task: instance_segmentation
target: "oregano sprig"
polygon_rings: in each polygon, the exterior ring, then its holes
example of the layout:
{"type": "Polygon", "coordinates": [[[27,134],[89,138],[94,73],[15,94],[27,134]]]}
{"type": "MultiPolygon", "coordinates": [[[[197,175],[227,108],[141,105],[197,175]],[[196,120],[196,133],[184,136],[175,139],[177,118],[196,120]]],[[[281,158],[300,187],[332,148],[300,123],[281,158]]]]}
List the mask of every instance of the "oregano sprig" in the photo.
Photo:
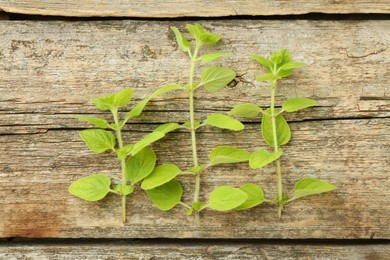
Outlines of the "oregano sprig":
{"type": "Polygon", "coordinates": [[[310,107],[317,106],[317,101],[307,98],[292,98],[285,101],[282,105],[282,110],[276,109],[275,98],[278,81],[292,74],[293,69],[298,68],[305,64],[301,62],[293,62],[291,55],[288,49],[282,49],[271,54],[269,59],[255,54],[254,53],[251,57],[261,64],[266,70],[266,73],[257,77],[258,82],[266,81],[270,82],[270,107],[264,110],[259,106],[255,104],[247,103],[238,105],[229,112],[229,115],[239,115],[250,119],[262,114],[261,123],[262,134],[263,138],[268,145],[273,148],[272,152],[265,150],[259,150],[252,153],[249,160],[249,164],[252,169],[257,169],[275,161],[277,180],[277,194],[275,202],[279,207],[278,212],[279,219],[281,217],[283,208],[285,204],[302,197],[323,193],[336,189],[336,186],[320,180],[312,178],[304,178],[297,183],[294,189],[292,197],[290,199],[287,194],[283,192],[282,181],[282,172],[280,158],[283,153],[281,146],[285,145],[290,141],[291,135],[290,127],[283,116],[283,112],[293,112],[310,107]]]}
{"type": "Polygon", "coordinates": [[[110,192],[122,196],[122,221],[126,222],[126,197],[132,193],[136,184],[151,174],[155,168],[156,156],[154,152],[148,145],[164,137],[166,132],[164,127],[160,126],[137,142],[133,144],[124,144],[122,136],[125,124],[132,118],[140,115],[148,102],[153,98],[166,92],[180,88],[181,86],[174,84],[160,88],[149,97],[141,101],[132,109],[127,114],[123,120],[120,119],[118,109],[129,104],[132,98],[133,89],[129,88],[116,93],[93,99],[94,106],[102,111],[110,111],[112,115],[112,123],[108,123],[105,119],[82,116],[74,117],[90,123],[98,128],[82,130],[79,134],[90,150],[98,154],[108,151],[116,155],[121,167],[121,180],[115,184],[111,182],[111,178],[107,175],[98,173],[78,179],[69,186],[69,192],[78,197],[88,201],[97,201],[103,199],[110,192]]]}
{"type": "Polygon", "coordinates": [[[190,121],[180,125],[176,123],[170,123],[171,125],[175,124],[175,128],[183,128],[189,130],[191,134],[191,144],[193,165],[188,170],[183,171],[173,164],[164,164],[156,168],[155,171],[144,180],[142,186],[157,207],[163,210],[168,210],[177,205],[183,205],[187,210],[187,214],[190,215],[194,212],[198,223],[199,223],[199,217],[198,213],[206,208],[213,209],[219,211],[234,210],[241,210],[253,207],[263,202],[264,198],[262,188],[255,184],[247,184],[237,188],[229,186],[219,186],[212,191],[207,202],[200,200],[201,179],[201,175],[207,168],[221,164],[228,163],[236,163],[248,161],[250,157],[250,153],[242,149],[228,146],[220,146],[212,150],[209,157],[209,162],[205,164],[201,164],[198,159],[198,152],[196,131],[201,127],[205,126],[209,126],[236,131],[244,130],[244,126],[241,122],[229,116],[218,113],[211,114],[202,122],[196,121],[196,115],[194,109],[194,93],[198,88],[203,87],[209,92],[213,93],[222,89],[236,77],[236,73],[228,67],[212,66],[203,68],[199,79],[194,75],[199,61],[206,63],[222,57],[228,57],[232,55],[225,53],[212,53],[200,55],[200,51],[203,46],[216,44],[220,40],[220,36],[208,31],[198,24],[188,24],[187,29],[189,33],[195,41],[194,47],[176,27],[170,27],[175,35],[179,47],[182,51],[187,53],[190,59],[188,84],[183,85],[188,94],[189,104],[189,117],[190,121]],[[194,176],[195,180],[195,186],[192,203],[189,205],[181,201],[182,189],[180,183],[175,180],[176,176],[186,174],[194,176]]]}

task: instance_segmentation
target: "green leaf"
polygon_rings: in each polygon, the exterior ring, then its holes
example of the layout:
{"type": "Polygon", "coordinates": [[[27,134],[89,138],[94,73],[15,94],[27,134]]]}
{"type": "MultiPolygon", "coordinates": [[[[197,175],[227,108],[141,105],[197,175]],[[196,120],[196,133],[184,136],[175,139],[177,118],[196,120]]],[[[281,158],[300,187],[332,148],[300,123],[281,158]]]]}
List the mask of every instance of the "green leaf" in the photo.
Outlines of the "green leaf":
{"type": "Polygon", "coordinates": [[[214,53],[210,54],[206,54],[202,56],[201,57],[202,62],[206,63],[209,62],[210,62],[217,59],[221,57],[231,57],[232,55],[233,54],[223,53],[214,53]]]}
{"type": "Polygon", "coordinates": [[[200,212],[203,208],[204,209],[207,204],[208,203],[202,202],[193,202],[191,206],[193,210],[194,209],[196,212],[200,212]]]}
{"type": "Polygon", "coordinates": [[[116,94],[115,94],[113,102],[116,107],[125,106],[129,104],[132,98],[132,94],[133,90],[132,88],[127,88],[129,89],[125,89],[116,94]]]}
{"type": "MultiPolygon", "coordinates": [[[[279,114],[275,119],[276,126],[277,140],[277,145],[280,146],[288,143],[291,137],[291,134],[290,129],[286,121],[282,115],[283,114],[279,114]]],[[[272,127],[272,122],[271,117],[265,114],[263,114],[261,128],[262,126],[262,134],[264,139],[269,146],[274,147],[274,143],[272,127]]],[[[267,114],[271,114],[271,109],[269,108],[265,111],[267,114]]],[[[280,112],[276,109],[274,110],[275,114],[279,113],[280,112]]]]}
{"type": "Polygon", "coordinates": [[[213,33],[207,32],[206,32],[201,35],[200,40],[201,42],[207,45],[211,45],[217,43],[221,38],[222,37],[218,35],[213,33]]]}
{"type": "Polygon", "coordinates": [[[68,189],[69,193],[82,199],[89,201],[97,201],[102,199],[109,193],[111,181],[109,177],[103,174],[95,174],[85,177],[81,178],[70,185],[68,189]]]}
{"type": "Polygon", "coordinates": [[[331,191],[336,189],[336,186],[324,181],[312,178],[304,178],[297,183],[294,189],[293,199],[297,199],[302,197],[314,195],[322,193],[331,191]]]}
{"type": "Polygon", "coordinates": [[[192,37],[198,41],[200,41],[200,35],[201,35],[203,31],[205,31],[203,27],[201,25],[197,24],[187,24],[187,28],[188,32],[192,35],[192,37]]]}
{"type": "Polygon", "coordinates": [[[155,166],[156,162],[156,156],[154,152],[151,148],[147,147],[145,147],[139,152],[135,155],[130,157],[126,163],[126,178],[132,182],[133,184],[138,182],[146,177],[150,174],[151,174],[155,166]]]}
{"type": "Polygon", "coordinates": [[[301,62],[289,62],[287,63],[286,63],[281,66],[280,65],[280,69],[284,70],[288,70],[297,68],[305,65],[305,63],[301,62]]]}
{"type": "Polygon", "coordinates": [[[193,24],[188,24],[187,27],[187,29],[191,35],[195,38],[198,43],[205,44],[209,45],[214,44],[219,41],[221,37],[219,35],[212,33],[209,32],[203,28],[200,24],[196,24],[192,25],[193,24]]]}
{"type": "MultiPolygon", "coordinates": [[[[189,122],[185,122],[181,125],[184,127],[191,130],[191,123],[189,122]]],[[[199,126],[201,123],[197,121],[194,121],[194,126],[195,128],[199,126]]]]}
{"type": "Polygon", "coordinates": [[[183,191],[181,186],[179,182],[175,180],[173,180],[161,186],[154,188],[155,189],[146,190],[146,192],[149,197],[157,207],[161,210],[166,211],[171,209],[175,206],[179,204],[180,204],[183,191]]]}
{"type": "Polygon", "coordinates": [[[251,118],[255,117],[260,113],[262,112],[262,108],[254,104],[250,103],[243,103],[245,104],[240,104],[236,106],[230,111],[228,115],[230,116],[233,115],[238,115],[247,118],[251,118]]]}
{"type": "Polygon", "coordinates": [[[225,115],[221,114],[210,114],[206,119],[204,123],[204,124],[220,128],[227,129],[235,131],[239,131],[244,129],[244,125],[239,121],[235,119],[225,115]]]}
{"type": "Polygon", "coordinates": [[[186,211],[186,215],[189,216],[193,213],[193,208],[188,208],[186,211]]]}
{"type": "Polygon", "coordinates": [[[103,119],[99,118],[88,117],[82,116],[75,116],[73,117],[91,123],[100,128],[107,128],[109,125],[107,121],[103,119]]]}
{"type": "Polygon", "coordinates": [[[165,134],[166,134],[179,128],[180,126],[179,124],[175,123],[165,123],[167,124],[163,124],[158,127],[153,131],[156,132],[161,132],[165,134]]]}
{"type": "Polygon", "coordinates": [[[118,160],[120,160],[124,159],[131,154],[131,151],[134,145],[132,144],[128,144],[130,145],[127,145],[122,148],[117,150],[118,158],[118,160]]]}
{"type": "Polygon", "coordinates": [[[244,203],[233,209],[236,210],[243,210],[251,208],[256,206],[264,202],[265,201],[264,197],[264,193],[263,189],[259,186],[258,185],[249,183],[242,186],[239,189],[247,194],[248,198],[244,203]]]}
{"type": "Polygon", "coordinates": [[[98,98],[93,98],[93,101],[92,101],[97,108],[104,111],[113,109],[115,106],[114,100],[115,98],[115,94],[111,94],[104,97],[98,98]]]}
{"type": "Polygon", "coordinates": [[[110,132],[104,130],[98,129],[88,129],[80,131],[80,135],[81,137],[90,149],[95,153],[101,153],[109,149],[113,149],[116,143],[116,140],[114,135],[110,132]]]}
{"type": "Polygon", "coordinates": [[[315,100],[307,98],[293,98],[286,100],[282,105],[282,107],[285,111],[290,112],[298,111],[299,110],[314,106],[317,106],[318,104],[315,100]]]}
{"type": "Polygon", "coordinates": [[[142,112],[145,107],[149,101],[157,96],[173,90],[180,89],[181,87],[180,85],[176,84],[171,84],[173,85],[168,85],[161,88],[157,90],[149,97],[139,102],[126,116],[126,120],[127,120],[131,118],[139,116],[142,112]]]}
{"type": "Polygon", "coordinates": [[[269,60],[263,57],[256,54],[252,54],[251,57],[267,68],[271,68],[273,67],[273,63],[269,60]]]}
{"type": "Polygon", "coordinates": [[[249,161],[249,164],[252,169],[257,169],[262,167],[278,159],[283,153],[282,149],[279,149],[277,153],[273,152],[272,153],[265,150],[259,150],[251,154],[249,161]]]}
{"type": "Polygon", "coordinates": [[[134,191],[134,187],[130,185],[125,185],[119,184],[114,187],[114,190],[118,192],[122,195],[125,195],[126,196],[130,194],[134,191]]]}
{"type": "Polygon", "coordinates": [[[272,53],[270,57],[270,61],[277,64],[282,65],[291,62],[292,60],[290,52],[288,49],[283,49],[272,53]]]}
{"type": "Polygon", "coordinates": [[[250,153],[242,149],[234,147],[224,146],[220,146],[211,151],[210,156],[209,156],[211,164],[214,165],[226,163],[234,163],[243,162],[249,160],[250,156],[251,156],[250,153]]]}
{"type": "Polygon", "coordinates": [[[154,170],[151,174],[146,177],[142,183],[141,188],[145,190],[153,189],[154,188],[162,185],[170,181],[175,178],[175,177],[181,173],[181,171],[176,165],[172,164],[164,164],[160,166],[154,169],[154,170]]]}
{"type": "Polygon", "coordinates": [[[223,88],[236,77],[236,73],[232,70],[230,68],[222,67],[207,67],[202,71],[201,76],[201,81],[200,85],[204,86],[209,92],[214,92],[218,91],[223,88]]]}
{"type": "Polygon", "coordinates": [[[131,155],[135,155],[147,146],[160,139],[164,137],[166,135],[162,132],[153,132],[149,134],[136,143],[135,143],[133,148],[131,152],[131,155]]]}
{"type": "Polygon", "coordinates": [[[277,79],[273,74],[269,73],[262,75],[256,77],[256,79],[258,82],[267,81],[272,81],[277,79]]]}
{"type": "Polygon", "coordinates": [[[190,172],[197,173],[202,171],[206,169],[207,167],[207,165],[197,165],[199,166],[194,166],[190,168],[189,169],[190,172]]]}
{"type": "Polygon", "coordinates": [[[177,42],[180,48],[183,52],[189,52],[187,51],[191,50],[191,46],[187,40],[176,27],[170,27],[170,28],[174,33],[176,37],[177,42]]]}
{"type": "Polygon", "coordinates": [[[239,189],[229,186],[220,186],[211,192],[209,199],[209,202],[208,207],[215,210],[220,211],[224,211],[233,209],[239,206],[245,202],[248,198],[248,195],[243,191],[239,189]]]}

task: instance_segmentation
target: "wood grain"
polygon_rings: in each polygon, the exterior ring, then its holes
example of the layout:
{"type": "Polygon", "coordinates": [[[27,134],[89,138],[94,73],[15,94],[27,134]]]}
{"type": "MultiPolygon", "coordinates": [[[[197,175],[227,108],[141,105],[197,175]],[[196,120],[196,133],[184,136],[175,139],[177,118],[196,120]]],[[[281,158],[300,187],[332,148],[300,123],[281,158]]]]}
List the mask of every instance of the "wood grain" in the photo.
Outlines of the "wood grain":
{"type": "MultiPolygon", "coordinates": [[[[185,27],[185,22],[108,21],[94,22],[72,22],[54,21],[40,22],[0,21],[0,160],[0,237],[33,237],[170,238],[360,238],[389,238],[389,187],[390,107],[389,88],[390,84],[389,21],[236,21],[222,20],[218,21],[201,22],[208,29],[224,35],[223,42],[214,48],[220,52],[233,52],[235,56],[220,62],[235,69],[239,75],[237,82],[216,95],[201,91],[196,94],[197,118],[203,119],[213,111],[226,112],[240,102],[255,102],[263,106],[268,106],[268,88],[253,81],[259,73],[258,65],[246,58],[252,53],[264,54],[285,47],[289,48],[297,59],[305,62],[309,65],[281,83],[277,100],[278,104],[288,97],[305,96],[319,100],[319,107],[289,116],[294,139],[286,148],[282,164],[285,172],[284,182],[286,190],[292,191],[295,182],[304,176],[314,176],[331,182],[339,186],[337,191],[321,196],[304,199],[287,206],[283,220],[277,220],[276,208],[268,205],[245,212],[227,213],[206,212],[202,217],[203,227],[197,227],[191,217],[185,216],[183,209],[177,208],[168,213],[157,210],[140,190],[128,202],[128,223],[122,224],[120,218],[120,201],[113,195],[98,203],[87,203],[69,195],[66,190],[71,181],[94,172],[108,173],[116,180],[119,173],[116,159],[107,154],[95,155],[88,151],[78,136],[78,130],[89,126],[72,118],[74,114],[99,115],[90,102],[91,97],[120,90],[130,86],[135,88],[135,102],[148,95],[160,86],[176,82],[186,83],[188,62],[184,54],[178,50],[169,26],[185,27]]],[[[155,99],[147,108],[145,115],[129,124],[127,130],[135,132],[126,141],[134,142],[163,122],[188,120],[187,100],[183,92],[173,92],[155,99]]],[[[206,198],[211,190],[218,184],[239,186],[247,182],[261,183],[270,199],[275,195],[274,169],[270,166],[261,171],[252,171],[244,164],[216,168],[204,176],[202,198],[206,198]]],[[[258,124],[248,120],[245,135],[209,128],[202,129],[199,134],[200,160],[205,161],[210,150],[218,145],[236,145],[251,151],[266,146],[261,140],[258,124]]],[[[176,162],[181,168],[190,167],[189,133],[179,131],[154,146],[160,162],[176,162]]],[[[188,201],[191,196],[193,181],[190,177],[181,178],[186,194],[184,200],[188,201]]]]}
{"type": "MultiPolygon", "coordinates": [[[[134,102],[149,95],[158,87],[177,82],[183,84],[187,82],[189,61],[185,54],[178,50],[173,33],[169,30],[169,26],[185,27],[185,22],[108,21],[100,22],[33,22],[1,21],[0,26],[0,92],[0,133],[38,133],[53,129],[73,128],[87,126],[70,117],[76,114],[96,115],[97,111],[90,102],[91,97],[113,92],[128,87],[135,87],[134,102]]],[[[232,67],[240,76],[232,86],[214,95],[201,91],[196,94],[198,117],[203,120],[207,114],[217,111],[226,112],[238,103],[253,102],[265,107],[269,105],[269,90],[266,84],[258,84],[254,79],[261,73],[259,65],[249,58],[249,54],[256,53],[267,56],[270,52],[286,47],[290,49],[295,60],[305,61],[309,65],[296,71],[293,77],[283,80],[280,85],[276,102],[280,105],[286,98],[302,96],[313,98],[319,101],[319,107],[303,113],[293,113],[286,118],[291,121],[316,119],[390,117],[390,52],[388,48],[390,41],[390,21],[254,21],[222,21],[201,22],[206,28],[224,35],[222,42],[207,51],[230,52],[235,55],[212,64],[232,67]]],[[[151,102],[142,118],[136,122],[188,121],[186,93],[176,92],[171,95],[164,95],[151,102]],[[153,111],[159,111],[159,117],[153,116],[153,111]]]]}
{"type": "Polygon", "coordinates": [[[249,259],[267,260],[272,259],[316,260],[333,259],[344,259],[365,260],[388,259],[390,256],[390,247],[385,244],[372,245],[374,244],[363,245],[343,244],[342,245],[321,243],[322,244],[294,243],[260,243],[226,242],[222,243],[182,242],[163,243],[154,241],[152,245],[150,242],[124,242],[116,242],[92,243],[82,244],[70,242],[66,243],[49,243],[39,244],[31,243],[15,244],[5,243],[0,245],[0,258],[7,259],[19,259],[44,260],[49,259],[53,260],[58,259],[81,259],[85,260],[92,259],[195,259],[230,259],[234,260],[249,259]]]}
{"type": "Polygon", "coordinates": [[[144,1],[134,0],[130,1],[116,0],[82,0],[78,1],[74,0],[62,1],[43,0],[39,1],[35,0],[21,0],[17,1],[9,0],[0,0],[0,9],[12,13],[40,15],[65,16],[92,17],[139,17],[143,18],[182,17],[211,17],[244,16],[291,15],[315,13],[338,14],[374,13],[381,14],[386,14],[390,13],[390,4],[389,0],[378,0],[374,2],[367,0],[334,0],[330,1],[314,0],[310,1],[304,0],[295,1],[279,0],[231,0],[209,1],[205,0],[193,1],[186,0],[150,1],[144,1]]]}

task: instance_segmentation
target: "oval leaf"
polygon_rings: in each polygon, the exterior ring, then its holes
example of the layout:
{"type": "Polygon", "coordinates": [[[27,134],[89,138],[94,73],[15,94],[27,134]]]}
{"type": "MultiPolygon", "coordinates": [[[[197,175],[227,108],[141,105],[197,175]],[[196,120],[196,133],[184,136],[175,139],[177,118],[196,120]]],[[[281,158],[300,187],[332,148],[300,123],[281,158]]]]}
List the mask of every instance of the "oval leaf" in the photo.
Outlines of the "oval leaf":
{"type": "Polygon", "coordinates": [[[102,111],[110,110],[115,107],[114,101],[115,95],[116,94],[111,94],[104,97],[98,98],[93,98],[92,103],[100,110],[104,110],[102,111]]]}
{"type": "Polygon", "coordinates": [[[211,192],[208,205],[209,208],[219,211],[224,211],[233,209],[239,206],[245,202],[248,198],[248,195],[243,191],[239,189],[229,186],[220,186],[213,191],[211,192]]]}
{"type": "Polygon", "coordinates": [[[249,160],[250,156],[250,153],[242,149],[234,147],[224,146],[220,146],[211,151],[209,158],[210,158],[211,165],[215,165],[225,163],[236,163],[245,161],[249,160]]]}
{"type": "Polygon", "coordinates": [[[283,152],[282,149],[278,149],[278,152],[276,153],[272,153],[265,150],[259,150],[255,152],[251,155],[249,160],[249,164],[252,169],[257,169],[262,167],[276,160],[281,156],[283,152]]]}
{"type": "Polygon", "coordinates": [[[236,73],[232,70],[228,68],[224,67],[208,67],[203,70],[201,74],[201,81],[200,85],[204,86],[209,92],[215,92],[223,88],[236,77],[236,73]]]}
{"type": "Polygon", "coordinates": [[[251,57],[267,68],[271,68],[273,67],[273,63],[267,59],[263,57],[256,54],[252,54],[251,57]]]}
{"type": "Polygon", "coordinates": [[[125,89],[116,94],[115,94],[113,102],[116,107],[125,106],[130,103],[130,102],[132,98],[132,94],[133,90],[132,88],[127,88],[129,89],[125,89]]]}
{"type": "Polygon", "coordinates": [[[107,121],[103,119],[99,118],[88,117],[82,116],[75,116],[73,117],[91,123],[100,128],[107,128],[109,126],[107,121]]]}
{"type": "MultiPolygon", "coordinates": [[[[277,140],[277,145],[280,146],[288,143],[291,137],[291,132],[289,127],[286,121],[282,115],[283,114],[279,114],[275,119],[276,126],[277,140]]],[[[262,126],[262,133],[263,137],[267,144],[271,146],[272,147],[274,147],[274,141],[272,127],[272,122],[271,117],[265,114],[263,114],[261,128],[262,126]]],[[[268,114],[271,114],[271,111],[269,107],[265,112],[268,114]]],[[[275,114],[280,112],[279,111],[275,109],[275,114]]]]}
{"type": "Polygon", "coordinates": [[[165,123],[167,124],[163,124],[158,127],[153,131],[156,132],[161,132],[165,134],[166,134],[179,128],[181,126],[177,123],[165,123]]]}
{"type": "Polygon", "coordinates": [[[174,33],[178,44],[180,48],[183,52],[188,52],[191,48],[191,46],[187,40],[176,27],[170,27],[170,28],[174,33]]]}
{"type": "Polygon", "coordinates": [[[70,185],[68,189],[69,193],[82,199],[89,201],[97,201],[102,199],[109,193],[111,181],[109,177],[103,174],[93,174],[95,175],[88,176],[80,179],[74,182],[70,185]]]}
{"type": "Polygon", "coordinates": [[[315,100],[307,98],[293,98],[286,100],[282,105],[282,107],[285,111],[290,112],[298,111],[299,110],[310,107],[315,106],[319,105],[318,104],[315,100]]]}
{"type": "Polygon", "coordinates": [[[305,63],[301,62],[289,62],[284,64],[279,68],[283,70],[288,70],[297,68],[305,65],[305,63]]]}
{"type": "Polygon", "coordinates": [[[221,57],[230,57],[233,55],[226,53],[213,53],[211,54],[206,54],[202,56],[201,57],[202,62],[206,63],[217,59],[221,57]]]}
{"type": "Polygon", "coordinates": [[[312,178],[307,178],[300,180],[296,185],[294,189],[293,199],[297,199],[302,197],[309,196],[326,192],[336,189],[336,186],[321,180],[316,179],[312,178]]]}
{"type": "Polygon", "coordinates": [[[101,153],[109,149],[113,149],[116,143],[116,140],[114,135],[110,132],[104,130],[98,129],[87,129],[80,132],[80,136],[91,150],[95,153],[101,153]]]}
{"type": "Polygon", "coordinates": [[[181,173],[181,171],[176,165],[172,164],[163,164],[155,169],[151,174],[146,177],[142,183],[141,188],[145,190],[153,189],[154,188],[162,185],[170,181],[175,178],[175,177],[181,173]]]}
{"type": "Polygon", "coordinates": [[[134,145],[131,151],[131,155],[135,155],[147,146],[152,143],[164,137],[166,135],[162,132],[152,132],[136,143],[134,145]]]}
{"type": "Polygon", "coordinates": [[[154,152],[151,148],[147,147],[145,147],[139,152],[135,155],[130,157],[126,163],[126,178],[132,182],[133,184],[138,182],[146,177],[150,174],[151,174],[155,166],[156,160],[156,156],[154,152]]]}
{"type": "Polygon", "coordinates": [[[149,197],[157,207],[161,210],[166,211],[172,209],[172,208],[180,203],[183,191],[181,186],[179,182],[175,180],[173,180],[161,186],[154,188],[155,189],[146,190],[146,192],[149,197]]]}
{"type": "Polygon", "coordinates": [[[242,186],[239,189],[247,194],[248,198],[244,203],[233,209],[236,210],[243,210],[251,208],[256,206],[264,202],[264,193],[263,189],[259,186],[258,185],[249,183],[242,186]]]}
{"type": "Polygon", "coordinates": [[[262,108],[254,104],[250,103],[246,103],[244,104],[240,104],[236,106],[230,111],[228,115],[230,116],[233,115],[238,115],[247,118],[253,118],[257,116],[258,114],[262,112],[262,108]]]}
{"type": "Polygon", "coordinates": [[[212,114],[207,117],[207,118],[204,123],[204,124],[220,128],[227,129],[235,131],[239,131],[244,129],[244,125],[239,121],[235,119],[225,115],[221,114],[212,114]]]}

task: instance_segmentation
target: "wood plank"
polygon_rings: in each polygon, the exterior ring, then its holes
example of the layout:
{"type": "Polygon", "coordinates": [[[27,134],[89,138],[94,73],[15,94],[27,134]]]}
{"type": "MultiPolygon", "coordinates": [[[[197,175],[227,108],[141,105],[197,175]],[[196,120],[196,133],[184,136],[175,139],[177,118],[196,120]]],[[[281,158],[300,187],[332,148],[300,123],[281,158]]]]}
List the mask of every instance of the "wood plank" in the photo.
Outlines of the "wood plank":
{"type": "MultiPolygon", "coordinates": [[[[0,155],[0,237],[60,237],[149,238],[161,237],[174,238],[285,238],[293,239],[322,238],[374,239],[390,237],[389,207],[389,185],[390,119],[386,119],[305,121],[291,124],[293,136],[292,142],[284,148],[285,154],[282,161],[284,176],[284,187],[290,194],[296,182],[303,177],[315,177],[337,184],[338,190],[324,195],[311,197],[286,205],[283,219],[277,220],[277,210],[274,206],[266,205],[242,212],[221,213],[208,210],[202,214],[202,225],[197,227],[192,216],[185,216],[185,208],[177,207],[169,212],[163,212],[154,207],[145,194],[138,190],[128,199],[128,222],[123,226],[120,216],[120,199],[113,194],[98,203],[86,202],[67,194],[67,188],[71,181],[94,172],[107,173],[115,179],[119,178],[120,172],[117,160],[110,154],[95,155],[88,150],[78,136],[78,131],[64,130],[50,130],[46,133],[18,135],[0,135],[0,145],[3,151],[0,155]]],[[[261,170],[250,170],[246,164],[213,167],[203,176],[201,197],[206,200],[210,191],[218,185],[232,185],[238,187],[245,183],[252,182],[262,185],[268,199],[274,199],[276,185],[273,164],[261,170]]],[[[198,133],[199,162],[206,162],[209,151],[218,145],[233,145],[247,149],[252,152],[260,147],[266,147],[255,124],[248,124],[245,135],[205,128],[198,133]]],[[[155,144],[154,148],[159,159],[157,163],[175,162],[184,170],[191,166],[190,134],[186,132],[178,132],[155,144]]],[[[179,178],[185,188],[183,201],[188,202],[192,199],[194,181],[192,176],[184,176],[179,178]]],[[[132,125],[134,134],[125,141],[130,143],[152,130],[154,125],[132,125]]]]}
{"type": "MultiPolygon", "coordinates": [[[[113,92],[128,87],[135,87],[134,99],[135,103],[161,86],[177,82],[185,85],[188,75],[182,69],[188,67],[188,58],[177,48],[173,34],[168,27],[174,25],[184,29],[185,22],[106,21],[98,22],[46,22],[1,21],[0,26],[0,93],[0,134],[19,133],[38,133],[53,129],[83,127],[88,126],[71,118],[76,114],[86,114],[95,115],[97,111],[90,102],[91,97],[113,92]]],[[[234,21],[224,20],[203,22],[206,28],[224,35],[223,42],[212,50],[222,52],[232,52],[234,57],[213,63],[233,67],[241,77],[236,79],[239,83],[216,94],[211,94],[201,91],[196,94],[198,115],[201,120],[209,113],[217,111],[226,112],[238,103],[253,102],[265,107],[269,105],[269,90],[265,85],[256,83],[254,78],[260,73],[259,66],[248,58],[253,52],[264,55],[287,46],[297,59],[309,64],[281,83],[277,99],[277,105],[289,97],[305,96],[319,100],[319,107],[300,113],[293,113],[286,118],[291,121],[315,119],[390,117],[390,53],[388,49],[390,41],[390,20],[366,21],[234,21]]],[[[149,105],[143,117],[136,122],[147,122],[188,121],[186,93],[177,92],[158,98],[149,105]],[[158,117],[152,115],[154,110],[160,113],[158,117]]]]}
{"type": "Polygon", "coordinates": [[[195,1],[170,0],[166,1],[144,1],[134,0],[130,1],[110,0],[102,0],[98,1],[82,0],[78,1],[74,0],[62,1],[43,0],[39,1],[35,0],[21,0],[17,1],[9,0],[0,0],[0,9],[12,13],[39,15],[66,16],[91,17],[140,17],[144,18],[189,17],[211,17],[244,16],[291,15],[315,13],[338,14],[375,13],[382,14],[386,14],[390,13],[390,4],[389,0],[378,0],[374,2],[367,0],[337,0],[331,1],[313,0],[309,1],[305,0],[294,1],[282,0],[234,0],[212,1],[203,0],[195,1]]]}
{"type": "Polygon", "coordinates": [[[3,259],[23,259],[27,258],[32,260],[37,259],[62,259],[67,258],[88,260],[89,259],[233,259],[262,259],[266,260],[271,259],[292,259],[303,260],[343,259],[366,260],[386,259],[390,258],[390,247],[385,244],[381,244],[377,245],[373,244],[364,245],[342,244],[340,245],[323,243],[319,244],[303,243],[250,243],[234,242],[216,243],[218,244],[200,242],[182,243],[141,242],[97,243],[80,244],[71,242],[71,243],[28,244],[21,244],[23,245],[6,243],[0,245],[0,257],[3,259]]]}

